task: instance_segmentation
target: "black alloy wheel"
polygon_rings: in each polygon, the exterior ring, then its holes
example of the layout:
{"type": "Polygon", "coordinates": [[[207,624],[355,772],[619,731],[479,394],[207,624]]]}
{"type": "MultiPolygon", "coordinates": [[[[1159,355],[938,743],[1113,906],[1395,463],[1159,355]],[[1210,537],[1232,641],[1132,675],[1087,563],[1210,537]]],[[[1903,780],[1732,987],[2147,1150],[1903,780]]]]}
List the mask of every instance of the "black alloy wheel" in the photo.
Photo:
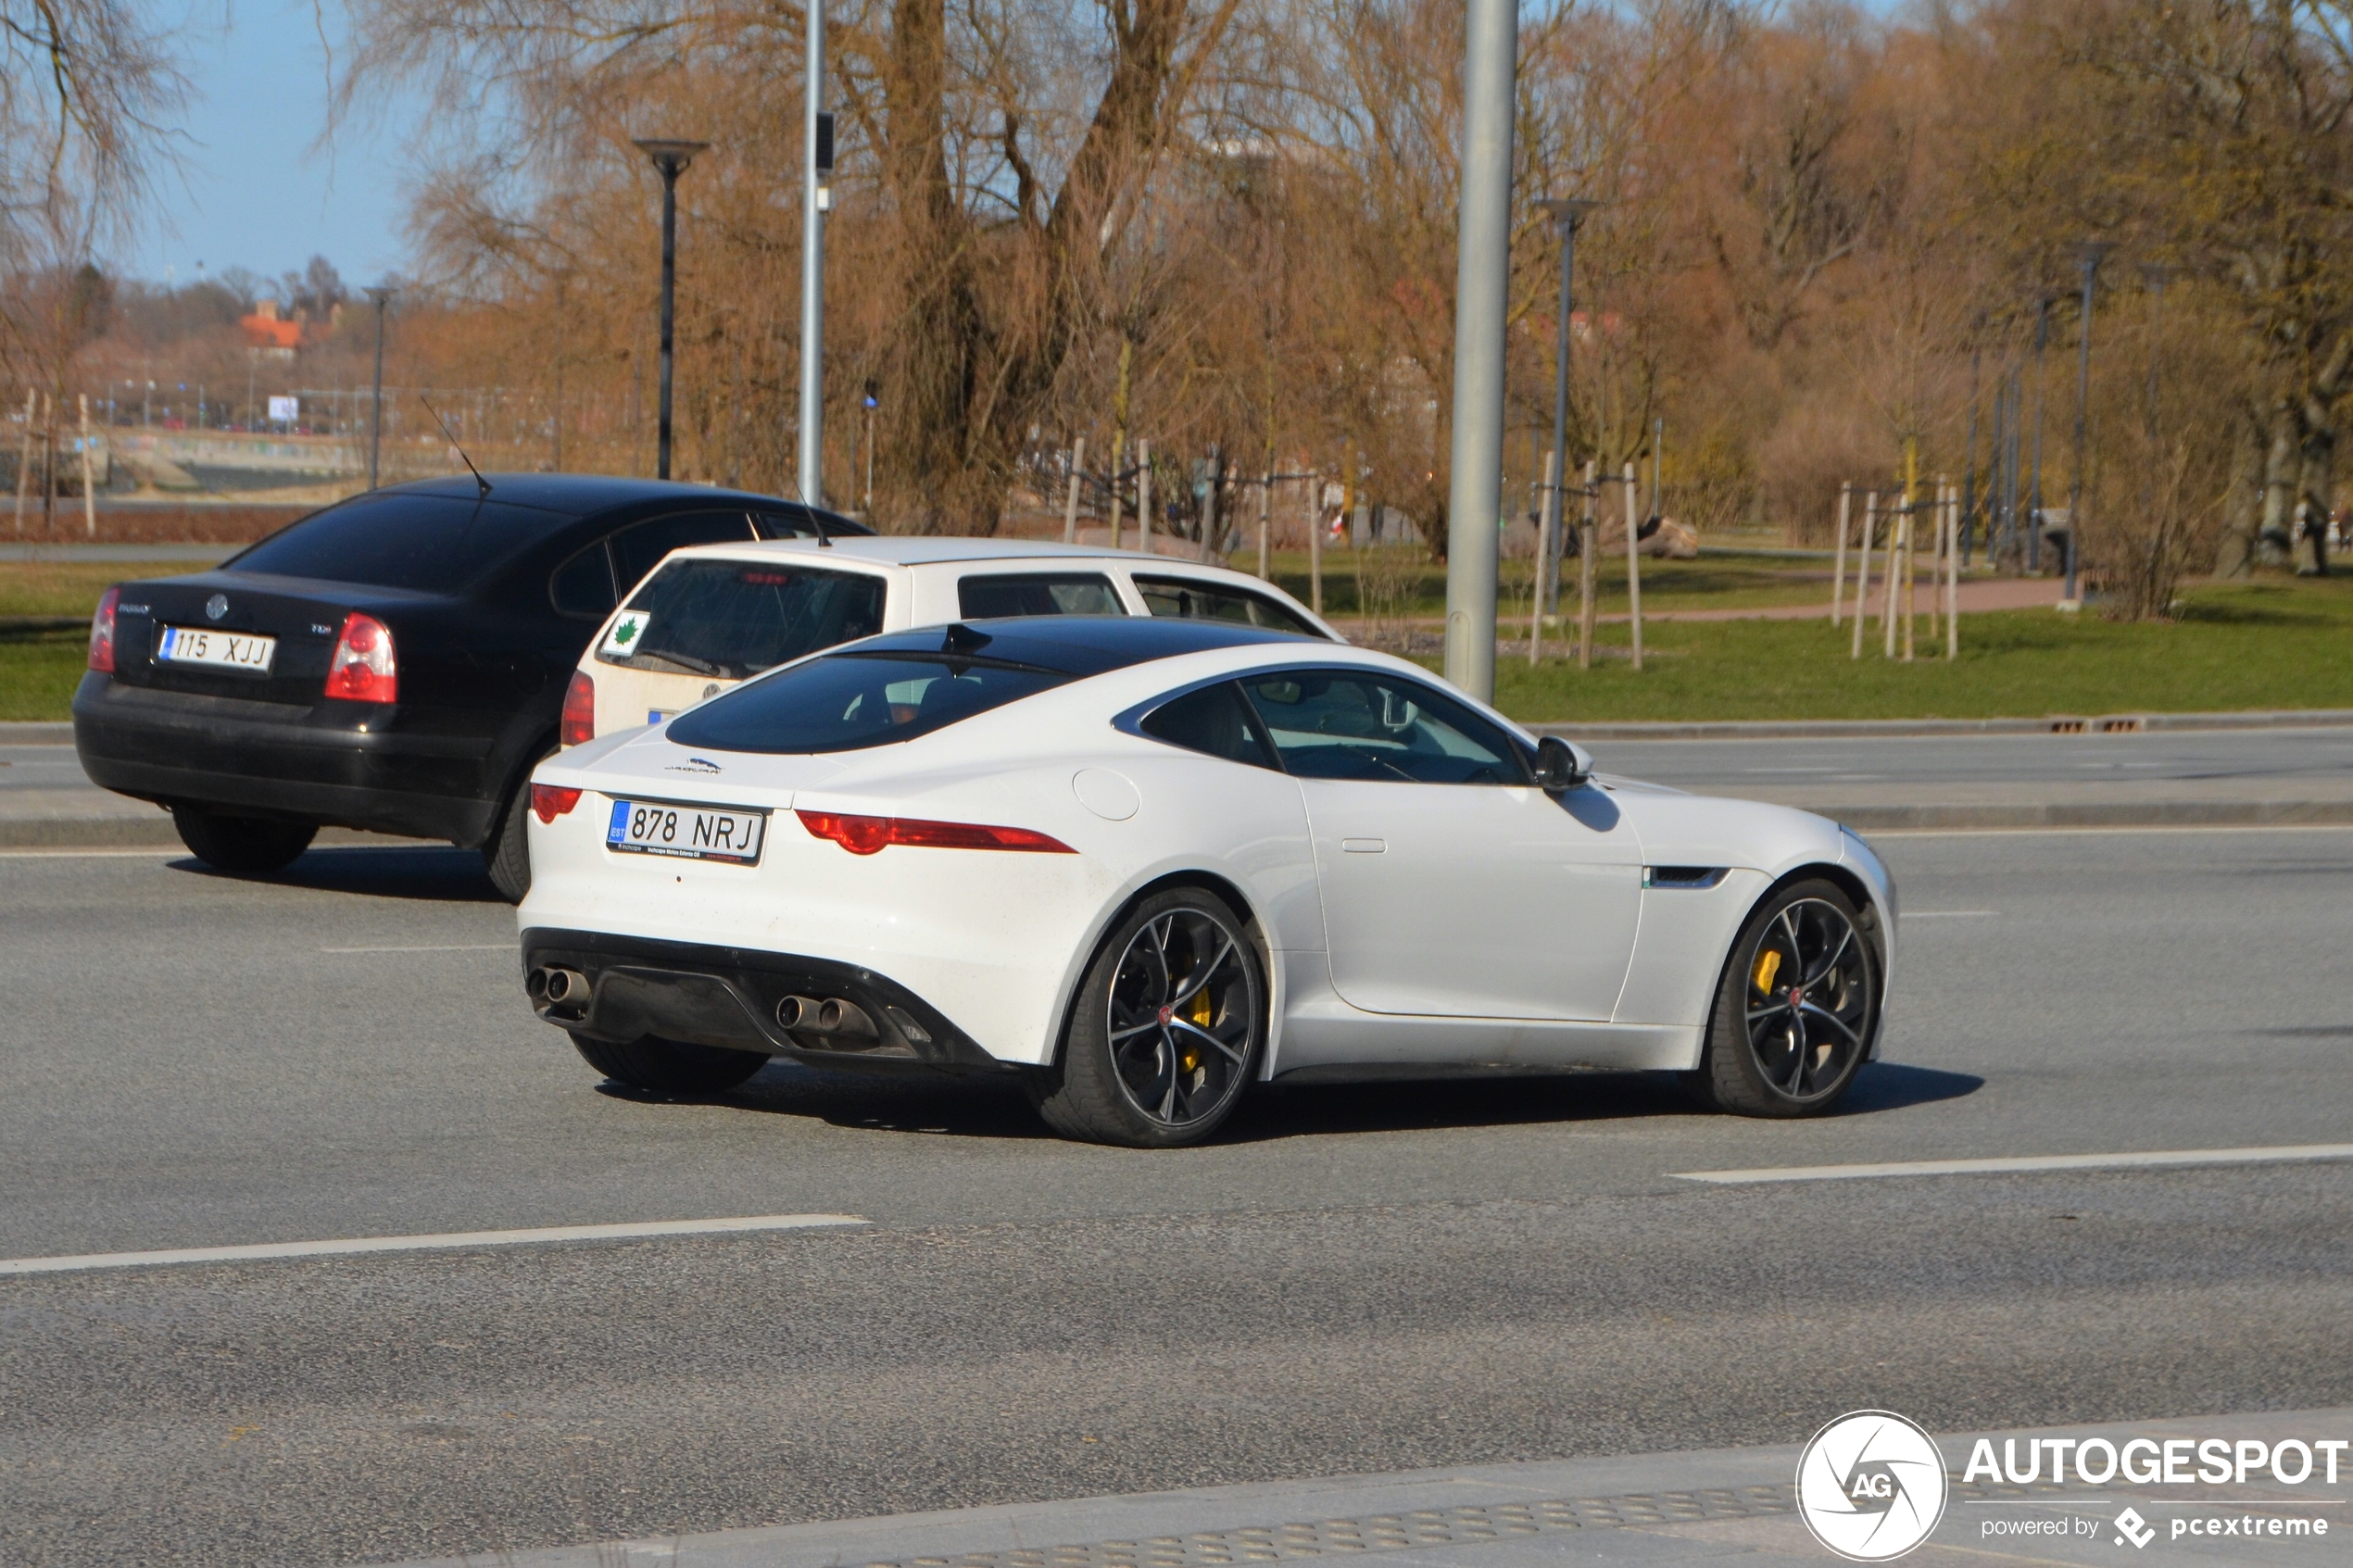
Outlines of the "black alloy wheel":
{"type": "Polygon", "coordinates": [[[1696,1086],[1703,1098],[1723,1110],[1765,1117],[1798,1117],[1826,1111],[1845,1090],[1866,1057],[1879,1022],[1881,1003],[1878,958],[1856,908],[1842,890],[1826,881],[1808,881],[1780,890],[1758,907],[1735,944],[1718,990],[1696,1086]]]}
{"type": "Polygon", "coordinates": [[[1148,898],[1112,931],[1083,981],[1058,1082],[1039,1085],[1034,1098],[1050,1123],[1069,1135],[1133,1147],[1174,1147],[1204,1139],[1231,1111],[1252,1078],[1265,1028],[1265,989],[1257,949],[1233,911],[1213,896],[1189,887],[1148,898]]]}

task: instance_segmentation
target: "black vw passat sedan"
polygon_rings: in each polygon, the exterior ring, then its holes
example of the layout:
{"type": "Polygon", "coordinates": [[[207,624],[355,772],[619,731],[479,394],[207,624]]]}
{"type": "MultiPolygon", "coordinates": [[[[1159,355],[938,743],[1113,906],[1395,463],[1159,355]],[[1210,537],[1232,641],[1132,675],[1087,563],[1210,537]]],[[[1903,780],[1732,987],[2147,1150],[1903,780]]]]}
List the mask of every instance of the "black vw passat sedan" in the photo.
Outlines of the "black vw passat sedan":
{"type": "Polygon", "coordinates": [[[497,475],[419,482],[375,491],[308,516],[206,573],[122,583],[106,593],[94,621],[88,670],[73,701],[77,751],[97,784],[169,808],[183,843],[200,859],[227,871],[266,873],[293,860],[325,823],[437,839],[480,849],[500,891],[518,900],[530,884],[522,806],[531,768],[558,745],[567,679],[593,631],[636,582],[674,547],[736,540],[871,532],[846,520],[771,497],[668,483],[573,475],[497,475]]]}

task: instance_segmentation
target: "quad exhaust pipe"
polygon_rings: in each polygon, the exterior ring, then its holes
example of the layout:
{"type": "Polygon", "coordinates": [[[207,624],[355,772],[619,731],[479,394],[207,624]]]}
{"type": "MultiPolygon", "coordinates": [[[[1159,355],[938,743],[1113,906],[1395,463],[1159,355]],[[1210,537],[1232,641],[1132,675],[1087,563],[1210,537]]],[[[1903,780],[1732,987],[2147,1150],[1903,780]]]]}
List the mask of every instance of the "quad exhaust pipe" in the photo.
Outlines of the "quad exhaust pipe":
{"type": "Polygon", "coordinates": [[[828,1036],[849,1046],[879,1040],[879,1032],[872,1017],[855,1002],[838,997],[819,1000],[793,994],[778,1001],[775,1018],[782,1028],[828,1036]]]}
{"type": "Polygon", "coordinates": [[[583,972],[560,966],[547,965],[533,969],[526,976],[526,994],[535,1006],[581,1011],[588,1006],[592,992],[591,982],[583,972]]]}

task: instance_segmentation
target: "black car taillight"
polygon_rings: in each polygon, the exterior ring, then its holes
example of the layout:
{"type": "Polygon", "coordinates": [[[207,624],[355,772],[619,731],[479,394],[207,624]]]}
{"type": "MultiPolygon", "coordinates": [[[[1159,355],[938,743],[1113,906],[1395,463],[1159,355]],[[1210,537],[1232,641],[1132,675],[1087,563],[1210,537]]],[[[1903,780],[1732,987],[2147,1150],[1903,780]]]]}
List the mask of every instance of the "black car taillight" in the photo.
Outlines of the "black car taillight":
{"type": "Polygon", "coordinates": [[[595,691],[593,680],[586,671],[575,670],[572,676],[564,696],[560,722],[560,745],[569,746],[583,744],[595,738],[595,691]]]}
{"type": "Polygon", "coordinates": [[[115,671],[115,625],[120,595],[119,587],[109,587],[104,594],[94,616],[89,640],[88,667],[91,671],[110,673],[115,671]]]}

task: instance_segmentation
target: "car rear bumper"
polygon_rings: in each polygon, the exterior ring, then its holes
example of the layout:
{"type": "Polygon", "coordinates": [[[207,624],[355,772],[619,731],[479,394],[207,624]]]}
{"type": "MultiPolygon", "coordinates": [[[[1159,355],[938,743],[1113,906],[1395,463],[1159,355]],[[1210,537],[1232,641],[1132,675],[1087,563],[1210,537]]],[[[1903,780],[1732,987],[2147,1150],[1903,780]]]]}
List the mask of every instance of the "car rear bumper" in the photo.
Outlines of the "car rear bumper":
{"type": "Polygon", "coordinates": [[[563,1009],[534,1001],[541,1019],[574,1033],[623,1043],[645,1035],[792,1058],[806,1064],[861,1070],[916,1069],[1005,1073],[1015,1068],[994,1058],[916,994],[889,978],[855,965],[805,956],[557,928],[531,928],[521,935],[524,974],[549,965],[575,970],[588,976],[592,993],[585,1008],[563,1009]],[[777,1023],[776,1005],[788,996],[854,1001],[877,1026],[873,1043],[842,1044],[805,1029],[787,1030],[777,1023]]]}
{"type": "Polygon", "coordinates": [[[325,704],[307,709],[135,687],[94,672],[84,677],[73,702],[76,747],[85,773],[101,787],[164,804],[190,803],[412,836],[446,839],[472,848],[487,841],[502,803],[479,793],[490,743],[483,739],[357,727],[369,717],[359,704],[325,704]]]}

